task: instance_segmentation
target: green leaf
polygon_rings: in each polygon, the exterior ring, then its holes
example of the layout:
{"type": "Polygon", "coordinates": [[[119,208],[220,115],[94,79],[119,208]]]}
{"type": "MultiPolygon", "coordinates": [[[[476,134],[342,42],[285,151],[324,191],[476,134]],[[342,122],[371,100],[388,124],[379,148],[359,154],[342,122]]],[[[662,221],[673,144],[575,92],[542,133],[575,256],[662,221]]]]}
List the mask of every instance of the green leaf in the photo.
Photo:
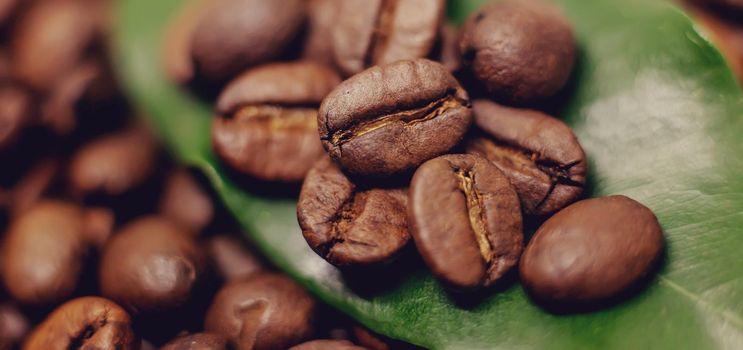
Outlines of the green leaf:
{"type": "MultiPolygon", "coordinates": [[[[416,268],[409,275],[374,293],[357,294],[359,289],[350,287],[337,270],[315,255],[305,244],[295,219],[295,201],[264,198],[246,192],[225,177],[224,169],[215,160],[209,145],[210,107],[195,101],[167,81],[158,63],[163,26],[181,4],[179,0],[121,0],[118,6],[114,45],[120,75],[134,102],[144,110],[174,154],[184,162],[202,169],[257,246],[280,268],[292,276],[320,298],[376,331],[398,339],[436,349],[516,348],[521,349],[730,349],[743,347],[743,162],[743,105],[739,89],[718,51],[709,44],[683,13],[667,4],[640,0],[556,0],[574,22],[581,48],[573,86],[559,114],[573,126],[591,158],[591,188],[594,196],[623,193],[643,202],[656,212],[665,230],[668,247],[666,261],[657,278],[639,295],[613,308],[579,315],[552,315],[535,306],[517,283],[494,293],[481,302],[459,307],[424,269],[416,268]]],[[[481,0],[451,1],[450,16],[460,22],[481,0]]]]}

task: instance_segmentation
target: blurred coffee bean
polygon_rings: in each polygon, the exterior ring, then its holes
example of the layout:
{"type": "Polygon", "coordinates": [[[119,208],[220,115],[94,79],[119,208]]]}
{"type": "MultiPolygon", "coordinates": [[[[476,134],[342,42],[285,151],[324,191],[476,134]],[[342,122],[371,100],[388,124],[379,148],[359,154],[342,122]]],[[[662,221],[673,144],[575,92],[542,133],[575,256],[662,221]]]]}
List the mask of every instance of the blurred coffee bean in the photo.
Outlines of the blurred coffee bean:
{"type": "Polygon", "coordinates": [[[24,345],[23,350],[56,350],[85,349],[110,349],[133,350],[138,343],[132,330],[130,316],[118,305],[106,299],[98,297],[81,297],[67,302],[56,309],[39,325],[35,328],[24,345]]]}
{"type": "Polygon", "coordinates": [[[407,216],[407,198],[406,189],[389,189],[360,187],[353,183],[329,157],[322,157],[311,170],[303,185],[297,207],[298,220],[304,237],[314,251],[332,264],[339,266],[347,266],[377,264],[388,262],[402,250],[410,239],[407,216]]]}
{"type": "Polygon", "coordinates": [[[343,72],[349,75],[358,73],[370,66],[387,64],[400,60],[409,60],[428,56],[435,44],[444,15],[445,0],[341,0],[336,18],[336,24],[333,29],[333,44],[336,62],[343,72]]]}
{"type": "Polygon", "coordinates": [[[149,132],[137,127],[132,127],[112,134],[103,136],[84,145],[75,153],[71,160],[68,177],[74,191],[83,194],[101,193],[113,196],[120,195],[142,184],[153,172],[157,157],[157,150],[155,142],[149,132]]]}
{"type": "Polygon", "coordinates": [[[14,186],[9,194],[11,198],[10,209],[13,216],[18,215],[29,208],[50,191],[58,177],[61,167],[61,163],[59,159],[51,158],[40,160],[25,173],[14,186]]]}
{"type": "Polygon", "coordinates": [[[9,350],[18,348],[21,342],[27,334],[30,328],[29,322],[25,315],[22,314],[15,305],[8,303],[0,304],[0,350],[9,350]]]}
{"type": "Polygon", "coordinates": [[[340,81],[338,75],[329,68],[313,62],[293,62],[268,64],[248,71],[229,84],[219,97],[216,108],[218,114],[213,123],[212,140],[215,150],[222,160],[238,171],[263,180],[291,182],[301,181],[314,163],[324,153],[317,134],[317,110],[322,100],[340,81]]]}
{"type": "Polygon", "coordinates": [[[218,235],[211,238],[208,242],[208,249],[211,260],[220,276],[220,277],[226,281],[242,280],[258,273],[267,270],[261,261],[260,258],[247,248],[242,242],[235,238],[227,235],[218,235]]]}
{"type": "Polygon", "coordinates": [[[215,297],[206,315],[205,330],[226,336],[232,345],[239,349],[284,349],[304,341],[313,334],[314,325],[315,301],[298,285],[288,278],[277,274],[264,273],[242,281],[230,282],[221,289],[215,297]]]}
{"type": "Polygon", "coordinates": [[[506,107],[487,100],[478,100],[473,103],[475,123],[484,133],[483,137],[470,138],[467,142],[467,153],[473,154],[486,158],[499,168],[509,178],[519,195],[524,213],[528,215],[543,216],[556,212],[576,200],[583,192],[586,180],[587,164],[586,156],[579,142],[568,125],[557,119],[536,110],[522,109],[506,107]]]}
{"type": "Polygon", "coordinates": [[[172,309],[184,305],[190,298],[195,287],[205,269],[205,257],[199,247],[189,234],[170,221],[160,217],[147,217],[135,221],[127,225],[110,239],[102,254],[99,271],[101,294],[115,301],[135,313],[172,309]]]}
{"type": "Polygon", "coordinates": [[[411,61],[400,61],[384,66],[371,68],[343,82],[326,97],[320,108],[318,120],[320,135],[323,145],[333,159],[351,174],[372,177],[386,177],[412,170],[427,160],[447,152],[460,142],[470,126],[472,118],[468,95],[453,76],[440,64],[426,59],[419,59],[411,61]]]}
{"type": "Polygon", "coordinates": [[[457,28],[451,23],[445,23],[440,27],[440,32],[438,46],[438,51],[436,56],[434,56],[438,61],[452,73],[459,71],[462,65],[462,58],[459,49],[459,33],[457,28]]]}
{"type": "Polygon", "coordinates": [[[85,56],[101,33],[102,29],[102,21],[100,9],[95,6],[89,6],[89,1],[79,0],[67,1],[37,1],[26,11],[12,34],[11,50],[13,67],[13,73],[24,83],[41,92],[46,91],[50,88],[65,74],[74,68],[85,56]]]}
{"type": "Polygon", "coordinates": [[[355,345],[349,341],[345,340],[315,340],[307,342],[289,348],[289,350],[366,350],[366,348],[355,345]]]}
{"type": "Polygon", "coordinates": [[[333,46],[332,31],[337,19],[339,4],[344,0],[307,0],[308,13],[307,36],[305,40],[302,56],[304,59],[321,63],[329,67],[335,67],[335,60],[333,46]]]}
{"type": "Polygon", "coordinates": [[[460,48],[464,64],[485,87],[491,96],[505,103],[523,104],[543,100],[556,94],[567,82],[571,74],[576,54],[576,43],[570,23],[561,11],[544,0],[509,0],[488,3],[470,15],[462,29],[460,48]]]}
{"type": "Polygon", "coordinates": [[[210,82],[225,82],[249,67],[266,62],[279,56],[299,33],[306,19],[306,8],[304,0],[222,0],[206,12],[199,22],[194,33],[191,45],[191,51],[197,74],[210,82]]]}
{"type": "Polygon", "coordinates": [[[50,304],[63,300],[71,295],[78,283],[85,259],[95,238],[106,234],[94,231],[95,227],[87,227],[86,212],[78,206],[65,202],[50,200],[42,200],[12,220],[3,246],[2,263],[2,278],[7,290],[14,299],[27,304],[50,304]]]}
{"type": "Polygon", "coordinates": [[[212,220],[215,211],[214,206],[210,197],[191,176],[188,171],[179,168],[171,171],[165,182],[159,205],[160,214],[166,217],[177,224],[181,225],[193,234],[199,234],[212,220]]]}
{"type": "Polygon", "coordinates": [[[390,350],[392,347],[377,335],[366,329],[360,326],[353,326],[353,333],[358,343],[359,344],[371,350],[390,350]]]}
{"type": "Polygon", "coordinates": [[[186,84],[192,82],[195,77],[194,64],[191,54],[191,49],[192,39],[195,29],[201,18],[203,13],[208,12],[212,6],[219,6],[220,0],[190,0],[186,1],[175,17],[171,21],[166,29],[161,54],[161,63],[168,77],[174,82],[180,84],[186,84]]]}
{"type": "Polygon", "coordinates": [[[0,86],[0,151],[7,149],[15,142],[25,127],[33,121],[34,115],[31,98],[27,92],[18,87],[10,85],[0,86]]]}
{"type": "Polygon", "coordinates": [[[188,334],[179,336],[161,347],[160,350],[227,350],[227,340],[223,337],[219,335],[210,333],[196,333],[194,334],[188,334]]]}
{"type": "Polygon", "coordinates": [[[96,62],[90,61],[79,65],[62,74],[55,84],[49,88],[49,93],[41,107],[41,123],[49,127],[56,133],[60,135],[68,135],[74,130],[78,123],[77,112],[76,107],[82,100],[86,92],[90,89],[93,82],[103,74],[102,68],[96,62]]]}

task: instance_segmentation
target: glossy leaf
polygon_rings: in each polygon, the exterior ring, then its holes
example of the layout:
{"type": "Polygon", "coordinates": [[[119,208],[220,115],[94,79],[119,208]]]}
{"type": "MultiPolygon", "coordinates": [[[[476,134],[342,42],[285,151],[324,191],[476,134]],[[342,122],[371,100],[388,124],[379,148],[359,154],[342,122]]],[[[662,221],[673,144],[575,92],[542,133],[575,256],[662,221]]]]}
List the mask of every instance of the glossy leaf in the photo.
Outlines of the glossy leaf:
{"type": "MultiPolygon", "coordinates": [[[[557,113],[572,125],[591,158],[590,181],[593,195],[627,194],[654,209],[664,228],[668,246],[664,267],[648,288],[635,297],[615,307],[596,312],[573,315],[551,315],[533,304],[516,282],[481,299],[452,297],[419,265],[384,279],[372,290],[358,287],[313,253],[304,242],[295,219],[295,200],[268,198],[250,194],[228,179],[212,153],[209,141],[210,107],[194,100],[167,81],[158,63],[163,27],[183,2],[178,0],[120,0],[118,6],[118,21],[114,42],[120,75],[134,102],[144,110],[174,154],[184,162],[202,169],[254,242],[273,262],[319,297],[378,332],[429,348],[446,349],[516,348],[521,349],[733,349],[743,347],[743,171],[743,108],[740,91],[718,51],[706,41],[682,12],[667,4],[640,0],[555,0],[573,20],[581,46],[573,84],[557,113]]],[[[450,1],[450,16],[460,22],[481,0],[450,1]]]]}

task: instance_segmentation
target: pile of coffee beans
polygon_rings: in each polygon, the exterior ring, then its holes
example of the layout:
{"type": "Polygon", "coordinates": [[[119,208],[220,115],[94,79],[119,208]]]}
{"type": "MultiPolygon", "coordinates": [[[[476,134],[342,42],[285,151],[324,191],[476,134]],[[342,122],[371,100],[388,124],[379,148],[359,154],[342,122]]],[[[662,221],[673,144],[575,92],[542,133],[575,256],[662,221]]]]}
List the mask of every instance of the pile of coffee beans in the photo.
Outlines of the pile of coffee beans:
{"type": "MultiPolygon", "coordinates": [[[[140,123],[118,89],[105,48],[109,25],[107,0],[0,1],[0,165],[0,301],[0,350],[95,349],[288,349],[384,349],[409,347],[369,333],[359,325],[315,300],[295,282],[275,270],[245,243],[239,229],[198,176],[168,159],[147,127],[140,123]]],[[[241,170],[256,172],[256,176],[299,182],[323,151],[315,126],[318,103],[341,80],[331,68],[311,63],[276,63],[236,81],[220,103],[222,136],[225,140],[246,139],[245,147],[263,147],[278,139],[282,148],[267,148],[264,159],[243,156],[238,148],[225,148],[223,158],[241,170]],[[253,117],[272,112],[286,122],[286,131],[275,138],[270,120],[253,117]],[[289,155],[299,155],[305,161],[283,166],[289,155]],[[266,88],[255,92],[254,83],[266,88]],[[253,109],[241,108],[247,102],[253,109]],[[240,132],[249,131],[247,139],[240,132]]],[[[302,5],[287,13],[282,1],[261,1],[269,12],[258,13],[248,25],[260,29],[265,18],[285,12],[285,21],[297,21],[297,26],[279,34],[274,28],[255,34],[258,41],[267,43],[262,54],[250,43],[253,62],[285,45],[269,37],[297,33],[306,13],[302,5]]],[[[215,76],[234,72],[226,69],[208,71],[215,76]]]]}
{"type": "Polygon", "coordinates": [[[172,26],[178,52],[164,56],[172,77],[203,96],[217,95],[212,132],[213,149],[221,161],[242,178],[288,188],[302,181],[297,210],[299,224],[310,247],[325,260],[351,273],[394,263],[412,241],[431,272],[452,292],[470,292],[506,282],[517,266],[519,279],[534,300],[546,306],[565,307],[595,305],[619,297],[650,277],[663,252],[662,230],[652,211],[624,195],[587,199],[588,161],[580,142],[569,126],[546,111],[564,96],[576,60],[577,42],[569,19],[547,0],[491,1],[472,14],[458,31],[444,20],[444,0],[327,0],[278,2],[265,0],[228,0],[209,4],[198,2],[172,26]],[[530,241],[524,235],[537,228],[530,241]]]}

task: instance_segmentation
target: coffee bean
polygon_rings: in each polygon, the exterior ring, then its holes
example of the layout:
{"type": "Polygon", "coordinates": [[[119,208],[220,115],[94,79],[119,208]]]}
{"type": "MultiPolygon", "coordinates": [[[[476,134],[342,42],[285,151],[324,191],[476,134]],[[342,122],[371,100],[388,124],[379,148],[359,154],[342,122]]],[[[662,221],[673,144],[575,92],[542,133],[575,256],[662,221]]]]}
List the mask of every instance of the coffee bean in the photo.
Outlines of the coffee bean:
{"type": "Polygon", "coordinates": [[[30,326],[28,319],[20,311],[16,306],[9,303],[0,304],[0,349],[7,350],[19,348],[20,343],[26,336],[29,330],[30,326]]]}
{"type": "Polygon", "coordinates": [[[177,169],[172,171],[167,177],[159,205],[160,213],[167,218],[185,228],[190,232],[194,234],[199,234],[213,219],[215,210],[211,199],[208,195],[191,176],[185,169],[177,169]]]}
{"type": "Polygon", "coordinates": [[[209,240],[207,248],[212,262],[220,276],[226,281],[231,281],[242,280],[261,272],[264,272],[266,269],[259,257],[242,244],[242,242],[233,237],[226,235],[216,235],[209,240]]]}
{"type": "Polygon", "coordinates": [[[366,348],[354,345],[354,344],[346,340],[315,340],[307,342],[289,348],[289,350],[365,350],[366,348]]]}
{"type": "Polygon", "coordinates": [[[45,200],[37,203],[14,219],[12,221],[4,242],[1,265],[3,282],[14,299],[27,304],[50,304],[63,300],[71,295],[78,283],[85,259],[100,233],[96,232],[86,225],[85,211],[76,205],[59,201],[45,200]]]}
{"type": "Polygon", "coordinates": [[[161,53],[161,60],[162,66],[168,78],[172,81],[179,84],[185,84],[193,82],[196,74],[193,60],[191,52],[192,39],[197,26],[201,20],[204,13],[208,13],[212,7],[220,5],[221,1],[203,0],[193,0],[185,3],[180,8],[165,30],[161,53]]]}
{"type": "Polygon", "coordinates": [[[78,110],[82,103],[85,102],[86,94],[90,94],[92,89],[100,89],[100,86],[95,85],[97,79],[101,79],[101,77],[104,73],[103,68],[98,61],[85,61],[61,75],[57,83],[50,87],[50,91],[41,106],[41,119],[40,123],[60,135],[68,135],[76,129],[79,115],[78,110]]]}
{"type": "Polygon", "coordinates": [[[452,75],[441,64],[425,59],[411,61],[401,61],[385,66],[371,68],[343,82],[326,97],[321,106],[318,120],[320,135],[325,148],[333,159],[339,162],[344,169],[353,174],[365,176],[388,176],[411,170],[427,160],[447,152],[459,142],[471,124],[471,111],[467,94],[452,75]]]}
{"type": "Polygon", "coordinates": [[[463,56],[464,64],[470,68],[473,74],[486,88],[493,97],[504,102],[520,104],[533,102],[551,97],[563,87],[570,77],[576,54],[576,42],[569,22],[559,10],[540,0],[529,0],[525,1],[508,0],[492,2],[472,14],[463,26],[460,44],[460,51],[463,56]]]}
{"type": "Polygon", "coordinates": [[[301,181],[314,163],[323,153],[317,134],[317,107],[328,92],[340,82],[340,78],[332,70],[316,63],[306,62],[276,63],[258,67],[243,74],[225,88],[217,103],[217,116],[214,121],[212,132],[212,141],[216,152],[224,162],[239,171],[260,179],[290,182],[301,181]]]}
{"type": "Polygon", "coordinates": [[[227,340],[223,337],[219,335],[210,333],[196,333],[194,334],[189,334],[180,336],[169,342],[159,349],[161,350],[227,350],[227,340]]]}
{"type": "Polygon", "coordinates": [[[388,189],[359,187],[346,177],[338,166],[330,158],[324,157],[312,168],[303,185],[297,206],[298,220],[304,236],[312,249],[318,254],[333,264],[340,266],[377,264],[389,261],[404,247],[410,238],[406,214],[407,210],[406,190],[402,189],[388,189]]]}
{"type": "Polygon", "coordinates": [[[41,199],[53,186],[55,181],[59,176],[59,172],[61,167],[60,160],[51,158],[40,160],[29,169],[15,184],[9,194],[10,198],[10,207],[11,215],[16,216],[28,209],[41,199]]]}
{"type": "Polygon", "coordinates": [[[315,301],[299,286],[291,280],[280,275],[267,273],[257,275],[245,280],[228,283],[217,293],[206,315],[205,330],[227,337],[232,345],[239,349],[284,349],[306,340],[313,332],[313,320],[315,309],[315,301]]]}
{"type": "Polygon", "coordinates": [[[129,315],[118,305],[106,299],[98,297],[81,297],[67,302],[56,309],[31,333],[23,348],[27,350],[58,350],[81,349],[112,349],[131,350],[135,349],[136,338],[131,328],[131,320],[129,315]]]}
{"type": "Polygon", "coordinates": [[[11,86],[0,87],[0,151],[7,149],[13,145],[22,132],[33,120],[32,101],[28,93],[19,87],[11,86]]]}
{"type": "Polygon", "coordinates": [[[467,143],[467,152],[486,158],[494,164],[507,176],[518,192],[524,213],[528,215],[545,216],[563,208],[577,199],[583,192],[586,180],[587,162],[584,151],[570,128],[563,122],[538,111],[505,107],[486,100],[477,100],[473,104],[476,125],[485,132],[485,136],[470,139],[467,143]]]}
{"type": "Polygon", "coordinates": [[[188,233],[184,232],[176,225],[160,217],[147,217],[128,224],[112,237],[102,254],[99,272],[101,294],[115,301],[134,313],[166,310],[181,306],[188,301],[205,268],[205,256],[188,233]]]}
{"type": "Polygon", "coordinates": [[[247,68],[267,61],[277,57],[298,34],[305,20],[306,14],[305,1],[301,0],[223,0],[205,13],[196,27],[191,44],[191,51],[196,70],[198,75],[212,82],[222,82],[228,80],[247,68]]]}
{"type": "Polygon", "coordinates": [[[652,211],[638,202],[624,196],[611,196],[580,201],[559,212],[541,226],[527,246],[520,263],[520,278],[529,293],[539,300],[561,304],[585,304],[605,300],[616,296],[642,279],[651,272],[662,253],[664,244],[661,227],[652,211]]]}
{"type": "Polygon", "coordinates": [[[507,178],[493,165],[483,158],[471,155],[446,155],[426,162],[417,170],[411,182],[410,195],[410,216],[412,233],[419,252],[436,277],[458,289],[468,290],[493,284],[517,263],[522,249],[523,234],[521,212],[517,195],[507,178]]]}
{"type": "Polygon", "coordinates": [[[344,0],[339,2],[337,22],[333,30],[333,41],[336,63],[348,75],[355,74],[370,66],[387,64],[400,60],[413,59],[427,57],[434,46],[443,17],[445,8],[445,1],[441,0],[344,0]]]}
{"type": "Polygon", "coordinates": [[[101,193],[112,196],[116,196],[125,193],[142,184],[153,172],[157,158],[157,149],[150,133],[137,127],[133,127],[110,135],[103,136],[84,145],[76,152],[71,160],[68,177],[74,190],[82,194],[90,194],[101,193]]]}
{"type": "Polygon", "coordinates": [[[308,20],[307,33],[301,58],[320,63],[330,67],[335,67],[334,51],[332,37],[332,31],[338,18],[338,10],[341,4],[345,0],[307,0],[308,12],[308,20]]]}
{"type": "Polygon", "coordinates": [[[22,17],[12,35],[11,49],[14,74],[24,83],[39,91],[45,91],[57,82],[59,78],[77,65],[84,57],[100,35],[102,31],[102,13],[99,5],[93,6],[90,1],[75,0],[71,1],[43,1],[35,2],[22,17]]]}

